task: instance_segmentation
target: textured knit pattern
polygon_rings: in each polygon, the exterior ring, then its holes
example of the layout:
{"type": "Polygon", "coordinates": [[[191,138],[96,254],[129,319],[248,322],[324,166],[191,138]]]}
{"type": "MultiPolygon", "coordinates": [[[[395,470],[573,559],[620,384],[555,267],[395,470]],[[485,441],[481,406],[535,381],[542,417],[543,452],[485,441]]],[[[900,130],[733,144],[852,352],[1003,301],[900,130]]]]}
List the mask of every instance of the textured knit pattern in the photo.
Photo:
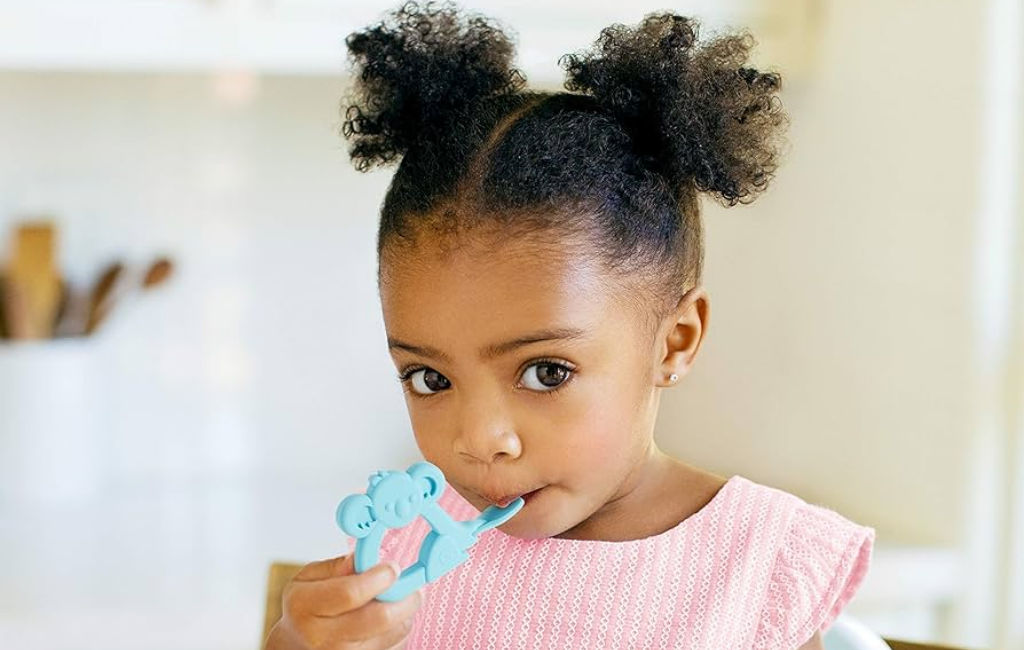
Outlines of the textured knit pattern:
{"type": "MultiPolygon", "coordinates": [[[[793,495],[736,476],[729,480],[709,504],[671,530],[641,540],[613,542],[549,539],[524,541],[496,530],[485,533],[471,551],[471,559],[427,588],[407,646],[409,650],[613,650],[622,649],[795,650],[819,630],[826,630],[857,590],[868,569],[875,531],[853,524],[832,511],[808,504],[793,495]]],[[[407,566],[415,562],[419,545],[429,528],[422,518],[409,528],[388,532],[380,555],[407,566]]],[[[458,520],[474,518],[478,512],[449,487],[440,504],[458,520]]]]}

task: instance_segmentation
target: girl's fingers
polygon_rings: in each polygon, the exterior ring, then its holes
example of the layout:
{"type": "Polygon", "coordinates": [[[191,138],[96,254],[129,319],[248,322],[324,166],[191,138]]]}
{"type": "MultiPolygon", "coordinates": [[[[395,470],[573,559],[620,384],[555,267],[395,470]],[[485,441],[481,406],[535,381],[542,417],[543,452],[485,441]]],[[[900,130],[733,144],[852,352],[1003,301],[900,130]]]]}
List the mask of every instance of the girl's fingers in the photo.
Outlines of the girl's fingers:
{"type": "MultiPolygon", "coordinates": [[[[379,643],[380,648],[390,648],[401,642],[411,629],[414,618],[421,605],[421,597],[419,592],[415,592],[401,601],[393,602],[374,601],[365,606],[337,617],[330,619],[330,631],[326,638],[349,642],[368,642],[379,643]]],[[[379,646],[371,644],[372,648],[379,646]]]]}
{"type": "Polygon", "coordinates": [[[294,576],[293,580],[298,581],[308,581],[321,580],[344,575],[349,575],[354,573],[354,554],[347,555],[314,562],[306,565],[294,576]]]}
{"type": "MultiPolygon", "coordinates": [[[[285,611],[294,617],[313,616],[320,618],[336,617],[364,606],[393,585],[401,570],[396,564],[389,562],[380,564],[361,574],[343,573],[319,579],[295,579],[286,588],[284,596],[285,611]]],[[[332,575],[331,570],[345,571],[344,563],[339,567],[322,567],[312,569],[310,575],[314,576],[332,575]]]]}

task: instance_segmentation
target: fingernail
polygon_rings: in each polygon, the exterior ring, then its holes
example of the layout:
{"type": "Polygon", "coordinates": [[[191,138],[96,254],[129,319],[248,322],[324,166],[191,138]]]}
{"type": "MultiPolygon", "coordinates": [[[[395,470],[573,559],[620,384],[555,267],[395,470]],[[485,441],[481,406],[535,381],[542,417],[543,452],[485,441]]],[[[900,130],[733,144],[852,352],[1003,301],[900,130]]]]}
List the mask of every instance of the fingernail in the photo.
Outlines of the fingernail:
{"type": "Polygon", "coordinates": [[[386,562],[393,572],[396,581],[400,576],[402,572],[401,566],[397,563],[393,561],[386,562]]]}

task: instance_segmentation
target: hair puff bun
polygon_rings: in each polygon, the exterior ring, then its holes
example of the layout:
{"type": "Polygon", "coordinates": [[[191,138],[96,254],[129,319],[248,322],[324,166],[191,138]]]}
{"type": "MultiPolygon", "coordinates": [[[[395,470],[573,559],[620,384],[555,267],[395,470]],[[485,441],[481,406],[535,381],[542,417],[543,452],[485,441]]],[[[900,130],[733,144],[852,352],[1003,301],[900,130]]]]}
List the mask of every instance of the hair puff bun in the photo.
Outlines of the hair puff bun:
{"type": "Polygon", "coordinates": [[[351,143],[350,154],[355,167],[361,171],[394,162],[424,138],[456,123],[462,113],[487,98],[516,92],[526,83],[523,75],[511,65],[515,48],[512,41],[493,21],[478,15],[464,15],[452,4],[408,2],[385,18],[381,23],[350,35],[345,41],[355,68],[354,94],[347,103],[342,131],[351,143]]]}
{"type": "Polygon", "coordinates": [[[778,165],[779,139],[787,123],[778,95],[782,80],[777,73],[757,71],[746,64],[755,40],[746,32],[721,35],[706,42],[699,42],[699,22],[670,13],[650,14],[637,26],[614,25],[604,29],[591,50],[563,57],[560,62],[567,74],[566,89],[592,95],[606,111],[616,116],[632,136],[639,154],[674,184],[691,183],[726,205],[750,202],[767,187],[778,165]]]}

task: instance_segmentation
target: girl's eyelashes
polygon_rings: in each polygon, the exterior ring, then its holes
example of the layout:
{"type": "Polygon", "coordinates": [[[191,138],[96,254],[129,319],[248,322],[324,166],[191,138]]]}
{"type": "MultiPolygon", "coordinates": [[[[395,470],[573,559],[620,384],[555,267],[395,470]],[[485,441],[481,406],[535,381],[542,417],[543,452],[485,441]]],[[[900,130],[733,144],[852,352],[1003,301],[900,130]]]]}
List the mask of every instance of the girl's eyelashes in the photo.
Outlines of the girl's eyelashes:
{"type": "MultiPolygon", "coordinates": [[[[530,362],[520,373],[516,388],[524,388],[536,392],[550,394],[565,386],[575,375],[576,367],[567,361],[556,359],[540,359],[530,362]]],[[[399,378],[405,388],[418,396],[429,396],[451,388],[451,383],[449,379],[434,369],[423,366],[413,366],[401,371],[399,378]]]]}
{"type": "Polygon", "coordinates": [[[574,375],[575,367],[563,360],[549,359],[542,359],[533,362],[524,369],[520,376],[520,386],[536,392],[552,393],[565,385],[574,375]]]}
{"type": "Polygon", "coordinates": [[[442,374],[431,368],[422,366],[408,368],[401,373],[400,378],[404,385],[419,395],[431,395],[450,388],[451,382],[442,374]]]}

